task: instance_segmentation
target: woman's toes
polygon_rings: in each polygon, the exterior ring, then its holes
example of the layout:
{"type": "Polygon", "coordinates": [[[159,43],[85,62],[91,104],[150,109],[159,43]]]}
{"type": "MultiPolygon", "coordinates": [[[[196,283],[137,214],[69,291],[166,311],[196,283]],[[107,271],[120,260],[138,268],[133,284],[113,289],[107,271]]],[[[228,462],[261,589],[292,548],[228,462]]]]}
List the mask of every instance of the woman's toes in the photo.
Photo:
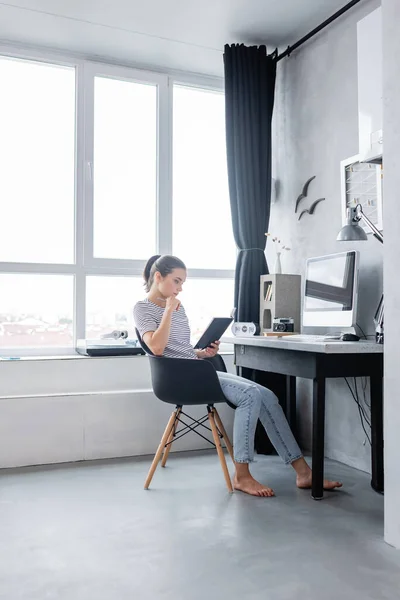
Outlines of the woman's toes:
{"type": "MultiPolygon", "coordinates": [[[[312,476],[311,474],[304,477],[298,476],[296,482],[297,486],[301,489],[310,489],[312,486],[312,476]]],[[[343,483],[336,481],[324,480],[323,485],[323,489],[328,491],[333,489],[342,487],[343,483]]]]}
{"type": "Polygon", "coordinates": [[[234,488],[245,493],[256,496],[261,497],[270,497],[275,495],[272,489],[267,487],[263,486],[252,477],[247,477],[239,479],[236,476],[234,479],[234,488]]]}
{"type": "Polygon", "coordinates": [[[331,490],[333,489],[342,487],[343,484],[341,482],[335,481],[336,482],[332,481],[326,480],[324,482],[324,489],[327,490],[331,490]]]}

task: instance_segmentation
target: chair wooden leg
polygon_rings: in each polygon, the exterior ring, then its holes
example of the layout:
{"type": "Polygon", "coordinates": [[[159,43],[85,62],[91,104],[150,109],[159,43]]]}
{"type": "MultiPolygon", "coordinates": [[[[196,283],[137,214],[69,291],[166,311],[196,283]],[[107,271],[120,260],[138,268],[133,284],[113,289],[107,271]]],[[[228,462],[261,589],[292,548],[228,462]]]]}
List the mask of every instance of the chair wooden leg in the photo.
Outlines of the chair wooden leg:
{"type": "Polygon", "coordinates": [[[172,414],[169,420],[158,448],[149,471],[145,482],[144,489],[148,489],[157,466],[162,454],[163,450],[168,439],[173,429],[176,417],[177,408],[172,414]]]}
{"type": "Polygon", "coordinates": [[[176,418],[174,424],[167,442],[168,445],[165,448],[161,464],[162,467],[165,467],[171,447],[179,421],[179,416],[182,409],[180,408],[179,407],[176,411],[176,418]]]}
{"type": "Polygon", "coordinates": [[[226,484],[230,493],[233,493],[233,489],[225,458],[223,450],[221,446],[220,440],[214,418],[215,418],[215,412],[214,408],[209,409],[208,416],[209,421],[217,451],[225,478],[226,484]]]}
{"type": "Polygon", "coordinates": [[[216,408],[214,408],[215,419],[217,426],[221,433],[225,442],[226,447],[228,451],[233,462],[234,462],[233,448],[228,435],[227,434],[221,419],[218,412],[216,408]]]}

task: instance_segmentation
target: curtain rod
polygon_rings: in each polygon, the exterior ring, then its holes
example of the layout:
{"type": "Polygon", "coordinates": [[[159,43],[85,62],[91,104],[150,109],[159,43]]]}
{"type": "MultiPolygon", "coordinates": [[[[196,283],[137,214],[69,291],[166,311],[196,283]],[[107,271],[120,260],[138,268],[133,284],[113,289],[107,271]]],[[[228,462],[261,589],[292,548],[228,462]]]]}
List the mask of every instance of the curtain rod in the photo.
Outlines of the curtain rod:
{"type": "Polygon", "coordinates": [[[284,52],[280,54],[276,57],[276,62],[288,56],[295,50],[326,27],[349,10],[354,6],[362,0],[352,0],[341,9],[335,13],[321,24],[293,45],[288,47],[284,52]]]}

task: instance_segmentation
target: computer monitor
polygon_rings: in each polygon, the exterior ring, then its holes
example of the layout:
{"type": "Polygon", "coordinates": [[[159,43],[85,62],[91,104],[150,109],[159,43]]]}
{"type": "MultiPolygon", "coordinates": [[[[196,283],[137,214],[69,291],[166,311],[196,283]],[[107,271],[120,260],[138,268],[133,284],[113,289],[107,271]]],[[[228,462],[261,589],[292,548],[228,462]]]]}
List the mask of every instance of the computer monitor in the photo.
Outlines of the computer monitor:
{"type": "Polygon", "coordinates": [[[351,251],[307,259],[303,303],[303,326],[350,328],[356,324],[357,310],[358,280],[359,255],[357,251],[351,251]]]}

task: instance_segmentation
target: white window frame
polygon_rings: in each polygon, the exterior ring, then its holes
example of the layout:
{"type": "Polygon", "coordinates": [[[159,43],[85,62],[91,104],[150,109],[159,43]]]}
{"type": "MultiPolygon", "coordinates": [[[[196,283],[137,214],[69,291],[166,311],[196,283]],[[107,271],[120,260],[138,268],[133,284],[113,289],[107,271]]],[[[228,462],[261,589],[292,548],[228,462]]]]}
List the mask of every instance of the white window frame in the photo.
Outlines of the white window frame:
{"type": "MultiPolygon", "coordinates": [[[[122,66],[76,58],[55,52],[25,49],[13,46],[0,44],[0,57],[6,57],[75,68],[76,72],[75,185],[75,213],[74,240],[75,264],[0,262],[0,273],[27,274],[72,274],[74,278],[73,303],[74,324],[73,329],[73,344],[71,348],[27,347],[1,348],[1,356],[47,356],[76,355],[76,341],[85,336],[86,294],[86,277],[92,275],[141,277],[146,261],[140,260],[97,258],[93,257],[93,180],[94,124],[94,76],[103,76],[158,85],[157,120],[157,169],[156,252],[160,254],[172,254],[172,208],[173,84],[219,92],[223,91],[223,79],[185,74],[168,74],[127,66],[122,66]]],[[[223,279],[234,279],[234,270],[212,269],[190,269],[190,278],[223,279]]]]}

